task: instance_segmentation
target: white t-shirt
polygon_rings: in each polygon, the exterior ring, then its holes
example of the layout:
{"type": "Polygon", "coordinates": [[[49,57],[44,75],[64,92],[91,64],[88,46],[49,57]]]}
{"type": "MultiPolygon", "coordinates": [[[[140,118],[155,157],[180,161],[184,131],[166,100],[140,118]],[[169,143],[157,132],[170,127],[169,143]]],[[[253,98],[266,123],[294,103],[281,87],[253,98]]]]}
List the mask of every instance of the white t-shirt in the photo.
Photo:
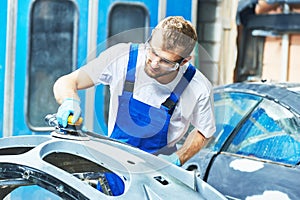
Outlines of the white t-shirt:
{"type": "MultiPolygon", "coordinates": [[[[170,121],[168,132],[168,142],[169,146],[172,146],[181,139],[189,127],[190,123],[202,133],[207,138],[211,136],[215,131],[215,125],[213,103],[212,86],[205,76],[197,69],[196,73],[180,97],[170,121]]],[[[129,56],[130,43],[120,43],[106,50],[97,57],[82,68],[90,77],[93,81],[95,85],[100,84],[110,85],[110,94],[111,92],[109,119],[108,126],[108,134],[110,135],[113,130],[116,118],[118,107],[118,98],[122,93],[124,82],[126,77],[127,67],[129,56]]],[[[144,44],[140,44],[139,47],[137,62],[136,67],[135,82],[133,94],[134,98],[147,104],[158,108],[169,96],[183,75],[189,63],[180,67],[177,77],[171,82],[167,84],[162,84],[150,77],[144,72],[145,60],[146,60],[144,44]]]]}

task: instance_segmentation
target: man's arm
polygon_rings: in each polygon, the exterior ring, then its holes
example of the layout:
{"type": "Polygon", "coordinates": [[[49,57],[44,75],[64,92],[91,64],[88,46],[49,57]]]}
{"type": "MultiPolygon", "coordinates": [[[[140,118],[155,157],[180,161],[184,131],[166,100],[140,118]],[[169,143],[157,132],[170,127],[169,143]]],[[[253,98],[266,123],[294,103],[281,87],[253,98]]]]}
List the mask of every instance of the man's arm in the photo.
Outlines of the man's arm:
{"type": "Polygon", "coordinates": [[[80,69],[77,70],[58,79],[55,83],[53,87],[54,96],[56,100],[60,105],[56,114],[57,121],[62,127],[66,127],[68,123],[68,119],[70,115],[73,115],[71,123],[75,123],[79,118],[81,114],[80,101],[78,94],[78,90],[87,88],[93,86],[93,82],[86,72],[80,69]]]}
{"type": "Polygon", "coordinates": [[[69,74],[63,76],[58,79],[55,83],[53,87],[53,90],[56,101],[61,105],[63,101],[68,98],[72,98],[77,100],[81,100],[80,99],[78,95],[78,90],[87,88],[93,86],[94,84],[90,77],[89,76],[84,70],[79,69],[69,74]]]}
{"type": "Polygon", "coordinates": [[[201,134],[203,133],[199,132],[196,128],[190,132],[183,145],[176,153],[178,155],[181,165],[182,165],[199,151],[206,143],[206,138],[201,134]]]}

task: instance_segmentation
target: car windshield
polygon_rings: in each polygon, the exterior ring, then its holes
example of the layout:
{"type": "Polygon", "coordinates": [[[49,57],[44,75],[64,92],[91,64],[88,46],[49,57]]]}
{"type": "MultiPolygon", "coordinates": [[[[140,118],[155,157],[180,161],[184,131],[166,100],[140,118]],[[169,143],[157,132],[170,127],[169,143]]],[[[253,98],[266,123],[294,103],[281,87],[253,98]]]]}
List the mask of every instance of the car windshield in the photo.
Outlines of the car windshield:
{"type": "Polygon", "coordinates": [[[229,152],[270,160],[287,164],[291,164],[295,165],[299,163],[300,147],[300,121],[294,114],[281,105],[269,100],[265,99],[254,111],[237,133],[228,149],[229,152]]]}
{"type": "Polygon", "coordinates": [[[239,93],[231,92],[233,93],[215,93],[214,97],[214,101],[216,122],[216,127],[217,129],[213,136],[208,143],[207,147],[214,151],[219,151],[233,130],[237,125],[257,104],[261,99],[261,97],[249,94],[239,93]]]}
{"type": "Polygon", "coordinates": [[[223,147],[222,151],[269,160],[282,163],[295,165],[300,162],[300,119],[293,114],[290,110],[277,102],[251,94],[235,92],[226,92],[222,91],[214,94],[215,109],[216,125],[217,129],[213,136],[205,147],[213,151],[220,151],[223,147]]]}

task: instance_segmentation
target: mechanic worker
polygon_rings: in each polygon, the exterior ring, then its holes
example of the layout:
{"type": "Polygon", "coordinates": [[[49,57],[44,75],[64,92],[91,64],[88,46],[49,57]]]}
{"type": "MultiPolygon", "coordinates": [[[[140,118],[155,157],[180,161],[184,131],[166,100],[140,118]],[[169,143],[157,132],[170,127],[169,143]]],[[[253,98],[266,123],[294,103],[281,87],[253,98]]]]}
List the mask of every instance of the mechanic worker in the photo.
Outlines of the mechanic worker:
{"type": "Polygon", "coordinates": [[[197,32],[191,23],[180,16],[172,16],[164,19],[154,28],[150,37],[145,44],[121,43],[110,47],[85,65],[69,74],[60,77],[55,83],[53,88],[55,99],[60,105],[56,114],[59,124],[66,127],[69,114],[73,114],[73,122],[77,121],[81,113],[78,90],[85,89],[100,84],[109,85],[110,91],[110,98],[108,128],[108,136],[127,143],[153,154],[158,155],[178,166],[182,165],[202,148],[206,141],[215,131],[212,86],[206,77],[190,63],[191,55],[197,41],[197,32]],[[188,130],[190,123],[194,128],[188,135],[182,147],[177,150],[175,146],[188,130]]]}

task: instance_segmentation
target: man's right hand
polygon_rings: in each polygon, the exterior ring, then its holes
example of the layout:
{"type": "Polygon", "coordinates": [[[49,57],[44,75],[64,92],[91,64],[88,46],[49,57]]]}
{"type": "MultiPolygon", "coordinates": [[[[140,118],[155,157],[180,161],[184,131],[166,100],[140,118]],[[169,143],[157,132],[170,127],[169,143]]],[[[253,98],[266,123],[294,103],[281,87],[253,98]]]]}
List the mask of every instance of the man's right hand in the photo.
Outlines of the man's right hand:
{"type": "Polygon", "coordinates": [[[66,98],[60,106],[57,111],[56,116],[58,122],[62,127],[66,127],[68,123],[68,119],[69,115],[73,114],[72,123],[73,125],[79,118],[81,114],[80,101],[72,98],[66,98]]]}

